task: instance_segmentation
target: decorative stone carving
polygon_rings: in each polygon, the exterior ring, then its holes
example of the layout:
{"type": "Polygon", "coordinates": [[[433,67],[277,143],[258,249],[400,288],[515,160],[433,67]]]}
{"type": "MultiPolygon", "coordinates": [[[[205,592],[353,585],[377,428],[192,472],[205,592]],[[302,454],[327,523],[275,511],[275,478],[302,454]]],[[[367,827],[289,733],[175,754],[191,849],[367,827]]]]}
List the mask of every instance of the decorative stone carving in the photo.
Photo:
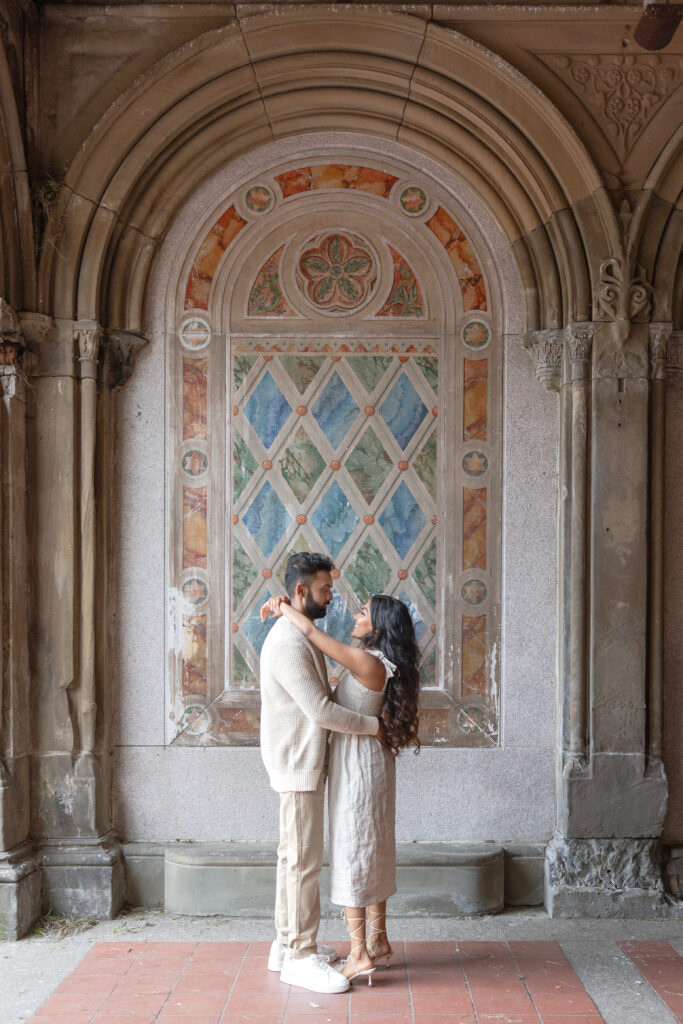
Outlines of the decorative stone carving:
{"type": "Polygon", "coordinates": [[[546,877],[550,885],[561,887],[593,887],[603,890],[642,889],[660,891],[664,889],[656,839],[568,839],[556,835],[546,848],[546,877]]]}
{"type": "Polygon", "coordinates": [[[523,346],[535,364],[536,377],[547,391],[559,391],[561,380],[561,374],[564,334],[562,329],[549,329],[529,333],[524,337],[523,346]]]}
{"type": "Polygon", "coordinates": [[[653,322],[649,324],[649,349],[652,379],[665,379],[669,346],[672,330],[672,323],[653,322]]]}
{"type": "Polygon", "coordinates": [[[600,263],[600,282],[597,289],[596,303],[600,313],[607,317],[609,322],[597,324],[594,338],[593,355],[594,376],[618,378],[647,378],[649,374],[648,343],[648,329],[646,324],[633,322],[636,317],[645,318],[650,312],[652,286],[646,281],[644,269],[636,265],[632,274],[626,261],[619,258],[611,258],[600,263]]]}
{"type": "Polygon", "coordinates": [[[357,309],[366,301],[373,289],[377,279],[377,266],[365,240],[354,234],[335,232],[311,240],[299,259],[297,270],[297,280],[306,298],[317,308],[326,312],[344,313],[357,309]]]}
{"type": "Polygon", "coordinates": [[[667,376],[674,377],[678,377],[683,376],[683,332],[673,332],[670,337],[668,348],[667,371],[667,376]]]}
{"type": "Polygon", "coordinates": [[[630,276],[624,261],[618,258],[611,258],[600,263],[600,284],[598,288],[598,307],[610,320],[625,319],[634,319],[641,314],[647,315],[650,307],[652,286],[647,282],[644,269],[638,265],[635,266],[633,276],[630,276]]]}
{"type": "Polygon", "coordinates": [[[93,321],[79,321],[74,326],[74,337],[78,345],[79,355],[79,360],[83,369],[83,364],[89,362],[96,363],[98,358],[99,350],[102,337],[102,332],[98,324],[93,321]]]}
{"type": "Polygon", "coordinates": [[[678,84],[681,74],[678,58],[655,55],[583,55],[548,55],[544,58],[558,73],[576,95],[580,96],[599,118],[619,158],[623,160],[650,120],[678,84]]]}
{"type": "Polygon", "coordinates": [[[571,367],[571,379],[583,379],[589,375],[589,371],[595,326],[592,322],[575,322],[568,325],[566,334],[568,355],[571,367]]]}
{"type": "Polygon", "coordinates": [[[107,329],[106,336],[108,360],[107,371],[107,379],[110,387],[115,388],[124,386],[130,379],[134,371],[138,356],[147,343],[147,339],[133,333],[114,329],[107,329]]]}
{"type": "Polygon", "coordinates": [[[24,341],[18,318],[14,310],[4,299],[0,298],[0,397],[7,399],[14,397],[19,393],[21,377],[21,358],[24,348],[24,341]]]}

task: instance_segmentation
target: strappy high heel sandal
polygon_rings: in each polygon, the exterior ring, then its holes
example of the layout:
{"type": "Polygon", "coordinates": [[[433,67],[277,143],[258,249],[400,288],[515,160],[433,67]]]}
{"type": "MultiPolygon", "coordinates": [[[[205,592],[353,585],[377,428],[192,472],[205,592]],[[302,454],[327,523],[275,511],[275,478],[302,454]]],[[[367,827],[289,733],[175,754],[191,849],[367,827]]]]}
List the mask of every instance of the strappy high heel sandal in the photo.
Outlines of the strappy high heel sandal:
{"type": "Polygon", "coordinates": [[[368,922],[370,933],[367,940],[366,947],[367,952],[374,965],[378,965],[381,961],[386,960],[386,968],[389,969],[391,959],[393,955],[393,950],[390,946],[388,952],[382,953],[376,953],[372,946],[372,941],[373,935],[379,935],[386,934],[384,929],[375,927],[377,921],[384,918],[384,914],[373,914],[369,907],[368,910],[368,922]]]}
{"type": "MultiPolygon", "coordinates": [[[[374,963],[370,968],[357,969],[356,961],[352,951],[347,958],[334,965],[336,970],[340,972],[350,983],[361,977],[368,977],[368,986],[372,986],[372,975],[376,969],[374,963]],[[349,963],[354,970],[354,973],[349,975],[344,973],[344,969],[349,963]]],[[[365,924],[365,919],[359,922],[356,927],[352,929],[343,909],[341,916],[345,919],[349,933],[351,939],[364,938],[365,924]]]]}

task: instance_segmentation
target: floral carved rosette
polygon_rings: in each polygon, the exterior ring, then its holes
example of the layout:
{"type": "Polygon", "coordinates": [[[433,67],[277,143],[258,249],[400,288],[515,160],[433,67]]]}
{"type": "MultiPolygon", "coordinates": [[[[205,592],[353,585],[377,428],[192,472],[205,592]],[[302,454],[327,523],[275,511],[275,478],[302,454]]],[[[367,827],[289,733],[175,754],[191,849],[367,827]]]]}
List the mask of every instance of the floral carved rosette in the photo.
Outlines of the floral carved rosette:
{"type": "Polygon", "coordinates": [[[345,312],[353,310],[362,305],[370,295],[377,279],[377,270],[375,261],[362,239],[352,234],[335,232],[318,238],[304,250],[299,260],[297,272],[298,283],[308,300],[316,307],[327,312],[345,312]]]}

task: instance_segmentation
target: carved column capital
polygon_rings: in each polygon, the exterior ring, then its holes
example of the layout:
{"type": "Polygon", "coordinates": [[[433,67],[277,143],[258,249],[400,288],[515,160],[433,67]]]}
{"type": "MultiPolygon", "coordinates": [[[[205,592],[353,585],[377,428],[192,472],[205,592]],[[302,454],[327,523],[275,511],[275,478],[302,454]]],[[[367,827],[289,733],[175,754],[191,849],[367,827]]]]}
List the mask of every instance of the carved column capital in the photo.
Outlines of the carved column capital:
{"type": "Polygon", "coordinates": [[[567,327],[566,336],[568,357],[571,368],[571,380],[588,378],[591,360],[592,348],[595,325],[591,322],[572,322],[567,327]]]}
{"type": "Polygon", "coordinates": [[[0,396],[5,399],[22,396],[23,390],[23,378],[22,355],[25,347],[24,340],[17,314],[9,303],[0,297],[0,396]]]}
{"type": "Polygon", "coordinates": [[[548,391],[559,391],[561,380],[562,354],[564,333],[562,329],[547,329],[526,333],[523,342],[523,346],[535,364],[536,377],[548,391]]]}
{"type": "Polygon", "coordinates": [[[78,356],[81,367],[81,377],[95,377],[97,364],[102,336],[102,331],[97,321],[87,320],[74,322],[74,338],[78,346],[78,356]]]}
{"type": "Polygon", "coordinates": [[[672,331],[672,323],[660,322],[650,322],[649,327],[649,346],[650,366],[652,379],[665,379],[668,359],[669,347],[672,331]]]}
{"type": "Polygon", "coordinates": [[[105,372],[105,378],[111,388],[123,387],[132,376],[138,356],[147,343],[147,339],[131,332],[115,329],[106,329],[107,354],[105,372]]]}

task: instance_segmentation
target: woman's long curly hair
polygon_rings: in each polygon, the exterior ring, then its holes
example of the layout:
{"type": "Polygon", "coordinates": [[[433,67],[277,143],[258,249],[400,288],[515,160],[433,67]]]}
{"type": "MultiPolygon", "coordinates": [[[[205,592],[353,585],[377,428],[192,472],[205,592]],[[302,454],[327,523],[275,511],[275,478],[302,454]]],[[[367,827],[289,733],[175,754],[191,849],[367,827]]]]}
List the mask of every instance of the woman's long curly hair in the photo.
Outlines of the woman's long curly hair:
{"type": "Polygon", "coordinates": [[[386,743],[395,757],[402,748],[414,745],[418,753],[420,745],[418,735],[419,665],[419,649],[410,612],[404,602],[386,595],[374,595],[370,602],[370,616],[373,628],[371,633],[363,639],[363,647],[380,650],[396,667],[395,675],[387,680],[384,704],[381,717],[386,731],[386,743]]]}

